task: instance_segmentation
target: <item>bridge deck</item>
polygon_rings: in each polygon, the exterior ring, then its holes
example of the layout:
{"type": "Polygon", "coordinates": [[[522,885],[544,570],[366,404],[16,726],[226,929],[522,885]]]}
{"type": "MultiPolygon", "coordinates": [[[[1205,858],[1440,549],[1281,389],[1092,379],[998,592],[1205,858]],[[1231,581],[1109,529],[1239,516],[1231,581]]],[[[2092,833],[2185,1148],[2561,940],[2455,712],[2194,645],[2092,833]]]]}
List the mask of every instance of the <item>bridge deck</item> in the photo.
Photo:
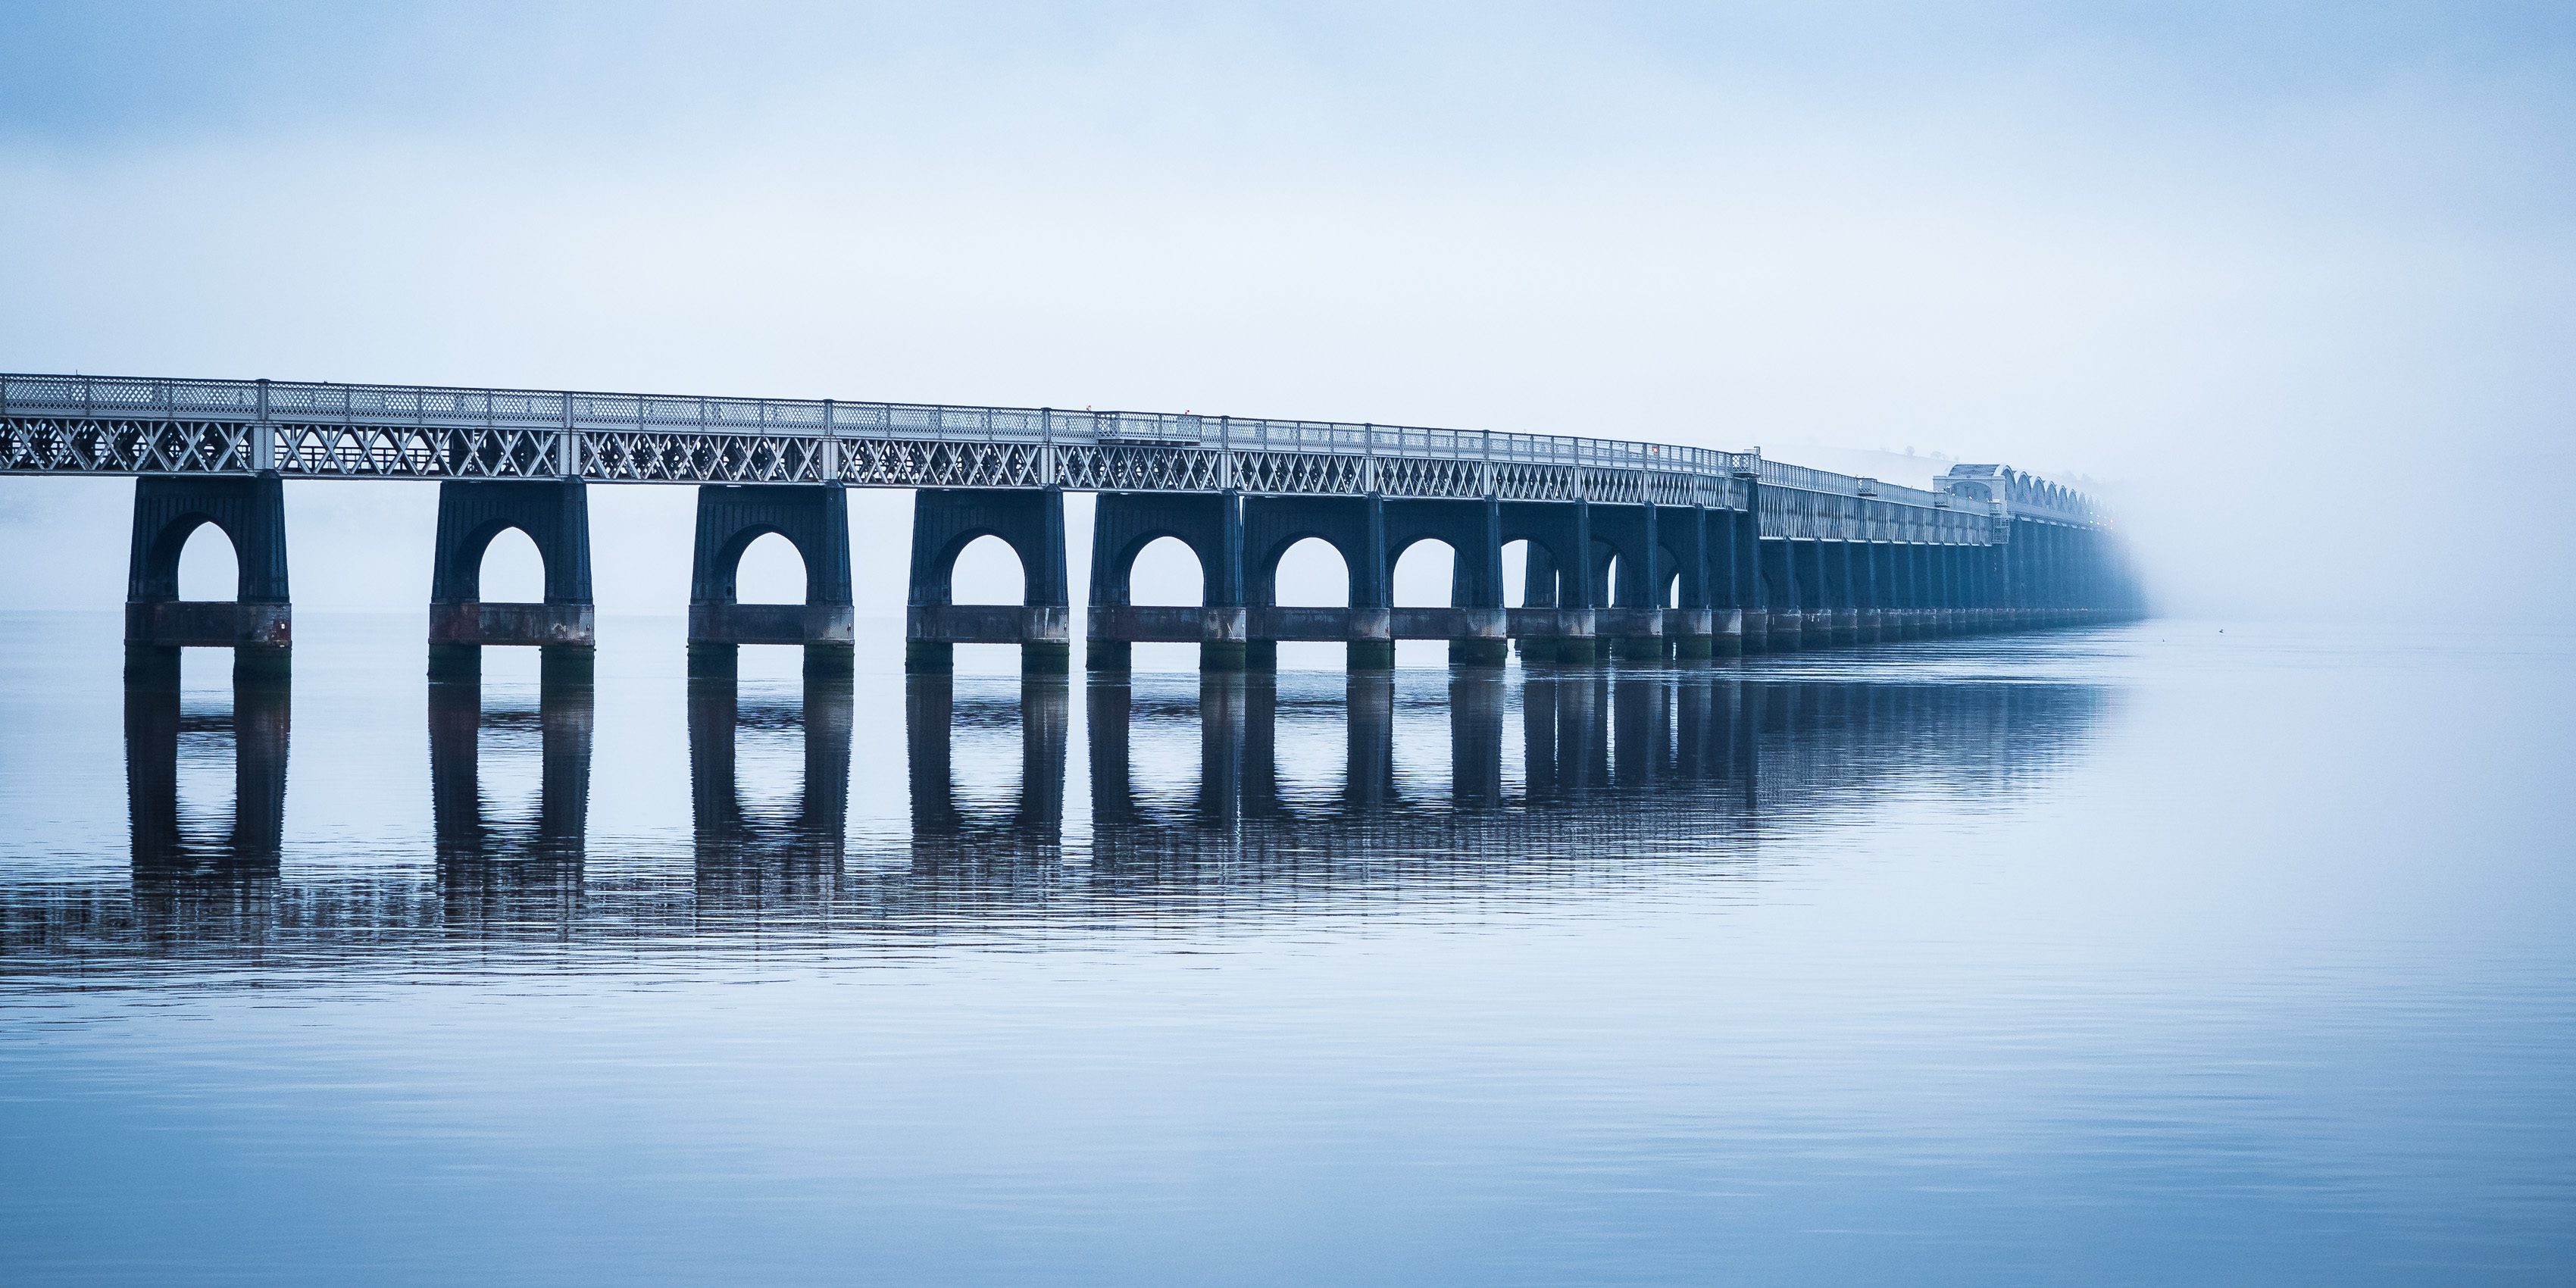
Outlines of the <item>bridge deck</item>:
{"type": "Polygon", "coordinates": [[[1925,491],[1708,448],[1583,437],[1352,423],[1113,411],[292,382],[0,374],[0,474],[247,474],[273,470],[288,478],[581,478],[605,483],[842,483],[855,486],[1067,489],[1573,501],[1750,508],[1760,484],[1766,528],[1785,535],[1851,531],[1851,538],[1983,545],[1987,520],[2012,517],[2095,527],[2099,518],[2087,497],[2004,471],[1995,490],[1925,491]]]}

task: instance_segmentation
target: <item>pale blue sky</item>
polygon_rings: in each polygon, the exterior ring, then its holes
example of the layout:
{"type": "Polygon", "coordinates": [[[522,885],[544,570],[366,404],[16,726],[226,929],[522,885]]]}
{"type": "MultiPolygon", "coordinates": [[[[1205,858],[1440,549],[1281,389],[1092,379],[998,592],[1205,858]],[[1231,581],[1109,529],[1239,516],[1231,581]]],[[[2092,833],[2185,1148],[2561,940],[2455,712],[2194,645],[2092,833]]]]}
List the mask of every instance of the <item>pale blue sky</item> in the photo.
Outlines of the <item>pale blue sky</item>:
{"type": "MultiPolygon", "coordinates": [[[[38,4],[0,8],[0,368],[484,383],[1211,410],[1635,436],[1800,454],[1909,447],[2101,480],[2180,608],[2379,612],[2379,604],[2492,602],[2563,614],[2576,269],[2576,10],[2538,5],[1263,7],[913,7],[38,4]],[[2478,533],[2474,554],[2423,532],[2478,533]]],[[[307,484],[292,500],[299,604],[406,607],[425,597],[427,487],[358,494],[307,484]]],[[[0,483],[0,538],[50,556],[1,564],[0,587],[22,603],[113,605],[122,587],[122,486],[0,483]]],[[[602,608],[669,610],[685,593],[685,492],[602,505],[602,608]]],[[[862,541],[900,540],[900,506],[861,501],[862,541]]]]}

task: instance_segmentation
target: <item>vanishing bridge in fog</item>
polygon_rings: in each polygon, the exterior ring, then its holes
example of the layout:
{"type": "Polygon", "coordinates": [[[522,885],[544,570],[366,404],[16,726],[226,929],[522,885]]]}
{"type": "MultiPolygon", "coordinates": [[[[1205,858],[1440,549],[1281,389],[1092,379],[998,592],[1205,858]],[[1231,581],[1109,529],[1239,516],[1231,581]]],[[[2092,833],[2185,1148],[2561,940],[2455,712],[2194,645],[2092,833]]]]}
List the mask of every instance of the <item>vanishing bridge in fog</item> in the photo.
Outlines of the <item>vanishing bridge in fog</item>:
{"type": "Polygon", "coordinates": [[[847,672],[854,632],[846,487],[915,489],[906,665],[942,672],[956,643],[1018,643],[1028,672],[1068,670],[1073,639],[1063,503],[1066,490],[1097,492],[1085,666],[1124,672],[1134,641],[1199,642],[1205,670],[1268,669],[1280,641],[1346,641],[1353,670],[1391,667],[1396,639],[1448,640],[1457,666],[1501,666],[1513,640],[1531,662],[1674,659],[2109,620],[2138,613],[2141,598],[2101,514],[2082,494],[1998,465],[1955,466],[1928,491],[1789,465],[1749,453],[1574,437],[1197,415],[289,382],[0,375],[0,473],[136,476],[126,633],[129,676],[170,674],[181,646],[233,647],[241,674],[284,673],[292,643],[282,482],[288,479],[421,479],[440,483],[428,640],[432,676],[475,676],[482,645],[539,645],[549,677],[586,678],[595,642],[586,489],[592,483],[682,483],[699,487],[689,643],[692,674],[730,674],[739,644],[803,645],[810,673],[847,672]],[[964,546],[989,534],[1012,547],[1025,573],[1023,605],[953,604],[950,573],[964,546]],[[1204,603],[1185,607],[1131,605],[1128,574],[1144,546],[1176,537],[1200,560],[1204,603]],[[734,574],[749,543],[773,532],[795,545],[807,568],[804,605],[739,604],[734,574]],[[1277,605],[1280,558],[1309,537],[1333,545],[1350,573],[1347,607],[1277,605]],[[478,592],[483,552],[511,527],[530,537],[546,565],[543,603],[487,603],[478,592]],[[191,532],[211,522],[230,538],[241,563],[237,601],[179,600],[178,555],[191,532]],[[1455,555],[1449,607],[1395,607],[1390,592],[1396,559],[1420,540],[1443,541],[1455,555]],[[1506,605],[1503,550],[1527,542],[1523,603],[1506,605]]]}

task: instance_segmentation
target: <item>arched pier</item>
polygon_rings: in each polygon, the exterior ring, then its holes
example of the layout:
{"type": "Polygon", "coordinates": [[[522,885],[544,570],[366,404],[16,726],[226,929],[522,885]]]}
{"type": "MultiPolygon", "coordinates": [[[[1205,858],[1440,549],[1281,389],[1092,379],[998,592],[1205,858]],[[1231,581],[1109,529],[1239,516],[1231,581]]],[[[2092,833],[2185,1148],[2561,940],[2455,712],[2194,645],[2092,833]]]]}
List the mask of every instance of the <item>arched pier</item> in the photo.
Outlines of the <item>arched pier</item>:
{"type": "Polygon", "coordinates": [[[847,674],[855,641],[846,488],[914,490],[905,666],[917,674],[948,671],[956,644],[1015,644],[1030,675],[1066,673],[1076,630],[1066,568],[1065,492],[1097,493],[1084,666],[1100,673],[1129,670],[1135,642],[1197,642],[1206,671],[1274,670],[1282,641],[1341,642],[1354,673],[1390,668],[1399,640],[1441,640],[1461,670],[1504,665],[1645,664],[2117,620],[2142,614],[2145,602],[2109,523],[2088,497],[1999,465],[1959,465],[1923,490],[1711,449],[1553,436],[1205,416],[788,400],[100,377],[0,376],[0,473],[126,474],[138,478],[126,631],[129,673],[144,681],[173,677],[180,647],[231,646],[244,675],[284,674],[290,649],[283,482],[351,478],[436,480],[441,486],[430,611],[430,674],[446,680],[477,676],[483,646],[539,646],[550,679],[582,682],[596,647],[586,488],[593,483],[699,486],[688,646],[693,676],[729,676],[741,644],[801,645],[810,675],[847,674]],[[189,532],[211,522],[231,537],[242,568],[236,601],[180,602],[175,567],[189,532]],[[803,604],[740,604],[736,569],[749,543],[773,532],[795,545],[807,567],[803,604]],[[1203,573],[1199,605],[1134,605],[1130,583],[1137,553],[1165,535],[1190,547],[1203,573]],[[533,540],[546,566],[542,603],[484,602],[479,567],[492,538],[515,527],[533,540]],[[985,535],[1009,545],[1024,574],[1020,604],[957,604],[952,586],[959,553],[985,535]],[[1279,603],[1280,560],[1308,539],[1331,545],[1349,575],[1345,602],[1314,607],[1279,603]],[[1408,549],[1431,540],[1452,552],[1449,604],[1396,605],[1393,573],[1408,549]],[[1506,603],[1505,547],[1523,541],[1521,603],[1506,603]]]}

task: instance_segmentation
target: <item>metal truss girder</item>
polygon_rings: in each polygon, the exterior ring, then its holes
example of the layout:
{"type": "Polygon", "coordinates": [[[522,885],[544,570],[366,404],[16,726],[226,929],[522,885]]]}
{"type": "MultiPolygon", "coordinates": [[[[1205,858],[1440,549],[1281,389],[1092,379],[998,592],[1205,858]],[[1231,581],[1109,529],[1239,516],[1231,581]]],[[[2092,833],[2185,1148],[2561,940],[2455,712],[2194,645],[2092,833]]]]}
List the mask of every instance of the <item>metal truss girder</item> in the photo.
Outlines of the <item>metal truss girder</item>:
{"type": "Polygon", "coordinates": [[[1929,491],[1708,449],[1576,437],[1179,414],[253,381],[187,381],[150,378],[0,375],[0,474],[247,474],[267,469],[302,478],[513,479],[576,476],[607,482],[846,484],[865,486],[1201,492],[1228,489],[1283,495],[1570,501],[1747,509],[1758,477],[1763,535],[1801,539],[1990,545],[2015,517],[2096,529],[2108,525],[2082,493],[1999,466],[1956,466],[1929,491]]]}

